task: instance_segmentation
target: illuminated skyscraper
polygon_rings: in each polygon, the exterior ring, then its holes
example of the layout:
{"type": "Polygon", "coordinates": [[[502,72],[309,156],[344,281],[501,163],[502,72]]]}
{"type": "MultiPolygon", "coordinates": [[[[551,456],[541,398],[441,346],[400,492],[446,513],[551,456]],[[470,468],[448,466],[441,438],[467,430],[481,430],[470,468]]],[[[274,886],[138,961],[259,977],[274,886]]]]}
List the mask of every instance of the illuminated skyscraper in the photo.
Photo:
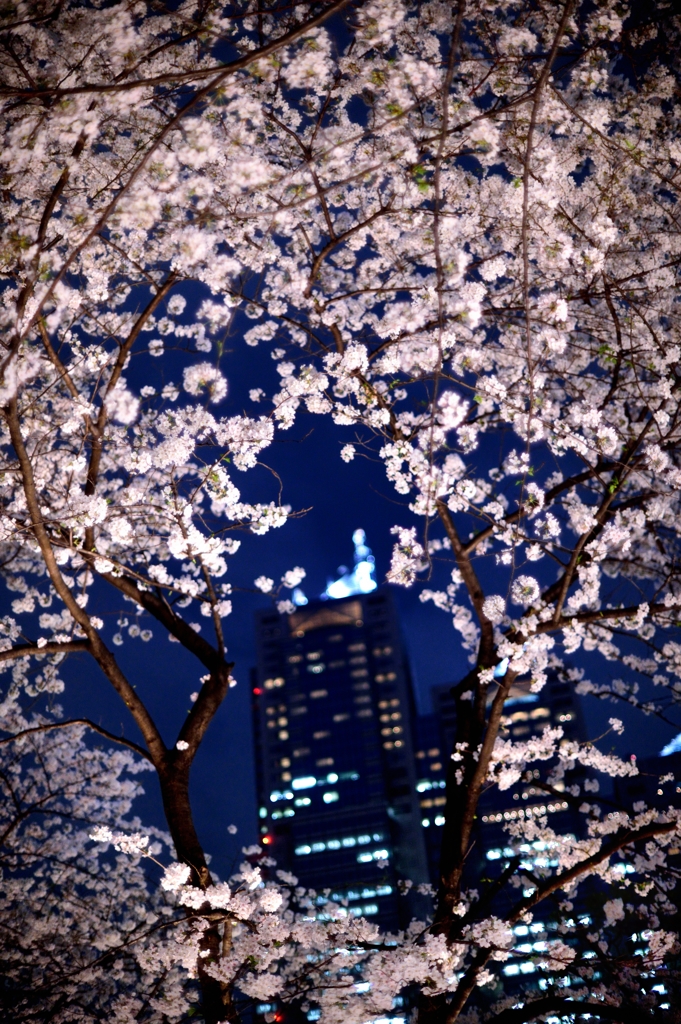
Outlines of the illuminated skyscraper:
{"type": "MultiPolygon", "coordinates": [[[[580,829],[580,819],[564,796],[565,784],[561,781],[551,794],[532,778],[505,791],[492,787],[482,794],[478,810],[475,839],[468,863],[471,879],[484,876],[486,867],[498,862],[503,864],[510,854],[508,838],[503,827],[512,822],[546,816],[557,831],[575,835],[580,829]]],[[[446,799],[445,792],[448,766],[456,735],[456,712],[455,687],[444,685],[431,690],[433,713],[417,719],[414,726],[416,770],[416,783],[426,841],[429,869],[433,884],[437,885],[446,799]]],[[[566,738],[583,741],[586,736],[580,705],[567,671],[552,670],[544,688],[538,693],[531,693],[528,681],[515,683],[505,707],[501,733],[502,738],[524,741],[540,734],[546,726],[561,727],[566,738]]],[[[569,785],[580,784],[582,772],[578,769],[570,773],[569,785]]],[[[540,772],[534,767],[531,774],[538,779],[540,772]]]]}
{"type": "Polygon", "coordinates": [[[395,928],[405,921],[412,909],[397,892],[398,879],[427,882],[427,867],[417,794],[411,727],[414,712],[409,673],[391,593],[375,588],[373,561],[362,531],[355,531],[355,566],[329,585],[323,599],[308,603],[302,594],[295,595],[299,606],[291,615],[269,610],[256,614],[258,665],[254,682],[254,711],[262,840],[280,865],[294,873],[303,885],[319,891],[331,888],[333,898],[348,900],[348,911],[375,918],[382,927],[395,928]]]}

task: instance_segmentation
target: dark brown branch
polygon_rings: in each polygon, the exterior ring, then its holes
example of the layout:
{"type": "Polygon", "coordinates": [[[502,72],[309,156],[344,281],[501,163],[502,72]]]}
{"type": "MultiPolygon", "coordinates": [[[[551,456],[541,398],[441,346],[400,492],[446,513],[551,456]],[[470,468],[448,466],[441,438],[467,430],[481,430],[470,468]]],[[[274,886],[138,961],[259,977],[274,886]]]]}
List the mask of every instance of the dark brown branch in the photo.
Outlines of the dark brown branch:
{"type": "MultiPolygon", "coordinates": [[[[185,72],[169,73],[145,79],[135,79],[131,81],[105,84],[88,83],[82,86],[42,88],[38,91],[29,89],[0,88],[0,95],[6,95],[29,99],[35,96],[41,98],[53,95],[60,96],[95,93],[109,93],[133,90],[141,87],[186,81],[195,81],[210,75],[218,74],[220,82],[229,75],[242,69],[292,43],[345,7],[350,0],[335,0],[327,8],[278,38],[236,60],[229,63],[185,72]]],[[[211,89],[216,86],[211,82],[211,89]]]]}
{"type": "Polygon", "coordinates": [[[79,640],[61,643],[50,641],[40,647],[36,644],[26,644],[17,646],[5,651],[0,652],[0,662],[11,660],[28,655],[33,656],[52,654],[67,654],[79,652],[91,652],[91,647],[88,640],[79,640]]]}
{"type": "Polygon", "coordinates": [[[47,355],[60,376],[64,381],[72,397],[76,399],[79,397],[78,391],[72,380],[68,371],[59,358],[50,340],[43,317],[38,322],[38,328],[41,339],[47,355]]]}
{"type": "Polygon", "coordinates": [[[627,829],[617,834],[608,842],[603,844],[599,851],[537,887],[533,893],[519,902],[506,918],[509,923],[515,923],[529,910],[548,896],[585,875],[608,859],[615,853],[629,845],[679,830],[680,826],[677,821],[652,823],[637,830],[627,829]]]}
{"type": "Polygon", "coordinates": [[[62,722],[46,724],[25,729],[8,737],[0,739],[0,745],[9,744],[28,735],[42,733],[53,730],[67,728],[74,725],[84,725],[113,742],[127,746],[148,761],[153,764],[152,758],[144,748],[135,742],[116,735],[108,730],[85,718],[79,718],[62,722]]]}
{"type": "MultiPolygon", "coordinates": [[[[145,324],[174,285],[178,275],[172,272],[151,299],[134,324],[124,343],[120,347],[116,361],[107,384],[106,393],[103,397],[96,424],[91,424],[92,445],[84,494],[89,495],[94,494],[97,484],[102,453],[102,436],[107,420],[106,395],[110,394],[118,382],[131,349],[145,324]]],[[[94,545],[94,532],[91,527],[86,530],[85,546],[89,551],[94,545]]]]}
{"type": "Polygon", "coordinates": [[[442,500],[437,500],[437,511],[444,526],[465,585],[481,626],[481,638],[478,659],[478,663],[484,667],[491,667],[493,663],[494,642],[493,637],[493,624],[483,612],[484,594],[471,560],[460,538],[449,509],[442,500]]]}
{"type": "Polygon", "coordinates": [[[31,461],[25,445],[15,396],[4,410],[12,444],[18,459],[22,477],[23,488],[31,523],[31,530],[39,546],[44,563],[51,582],[72,618],[81,626],[90,644],[91,653],[134,717],[156,766],[164,765],[167,752],[160,734],[151,716],[120,668],[114,656],[92,624],[88,615],[79,605],[63,577],[55,558],[51,542],[44,524],[31,461]]]}
{"type": "MultiPolygon", "coordinates": [[[[162,624],[173,636],[209,670],[210,678],[201,688],[198,698],[192,707],[177,738],[189,744],[185,752],[175,750],[172,755],[177,761],[190,763],[209,725],[227,693],[233,663],[226,662],[223,655],[174,612],[163,598],[148,590],[141,589],[131,580],[123,576],[115,576],[111,574],[102,574],[102,578],[140,605],[162,624]]],[[[89,561],[93,566],[93,557],[89,561]]]]}

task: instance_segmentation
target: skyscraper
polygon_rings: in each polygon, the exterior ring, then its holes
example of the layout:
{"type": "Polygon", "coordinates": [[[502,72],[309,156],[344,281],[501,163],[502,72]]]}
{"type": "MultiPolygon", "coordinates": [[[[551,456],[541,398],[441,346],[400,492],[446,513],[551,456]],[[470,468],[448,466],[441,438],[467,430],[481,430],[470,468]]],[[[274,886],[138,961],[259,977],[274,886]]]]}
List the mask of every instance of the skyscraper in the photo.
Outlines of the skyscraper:
{"type": "MultiPolygon", "coordinates": [[[[511,852],[504,826],[520,820],[546,816],[559,832],[577,835],[582,825],[575,808],[575,800],[569,801],[564,782],[559,782],[551,793],[539,781],[539,771],[533,768],[528,778],[504,792],[492,786],[481,796],[476,821],[474,841],[468,863],[469,881],[485,876],[488,870],[505,863],[511,852]]],[[[446,800],[445,792],[448,763],[456,739],[456,702],[452,685],[434,687],[430,694],[434,711],[417,719],[414,728],[415,737],[416,783],[425,835],[429,869],[434,886],[438,884],[440,853],[446,800]]],[[[500,736],[505,739],[526,740],[538,735],[548,726],[560,726],[567,739],[584,740],[585,733],[580,704],[574,693],[574,683],[569,678],[569,671],[552,670],[545,686],[539,693],[532,693],[526,680],[515,683],[505,707],[500,736]]],[[[538,848],[526,851],[528,860],[541,860],[547,852],[538,848]]],[[[580,784],[582,772],[578,768],[570,773],[569,785],[580,784]]],[[[505,909],[500,905],[496,908],[501,912],[505,909]]]]}
{"type": "Polygon", "coordinates": [[[253,684],[254,725],[262,839],[280,866],[292,871],[305,887],[331,891],[332,898],[347,901],[348,912],[373,917],[383,928],[395,928],[406,921],[412,909],[398,893],[398,881],[406,877],[417,883],[427,881],[428,875],[416,786],[411,723],[415,713],[407,663],[391,593],[375,587],[372,558],[361,531],[355,531],[355,566],[329,585],[322,600],[306,603],[286,615],[270,609],[256,613],[258,663],[253,684]]]}

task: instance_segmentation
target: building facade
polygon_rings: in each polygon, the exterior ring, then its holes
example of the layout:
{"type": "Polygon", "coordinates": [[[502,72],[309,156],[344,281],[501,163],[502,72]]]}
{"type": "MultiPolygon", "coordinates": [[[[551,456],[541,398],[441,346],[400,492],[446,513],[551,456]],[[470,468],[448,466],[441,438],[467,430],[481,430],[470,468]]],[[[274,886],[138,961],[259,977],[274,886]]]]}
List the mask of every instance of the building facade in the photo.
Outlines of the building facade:
{"type": "MultiPolygon", "coordinates": [[[[349,913],[364,914],[388,930],[402,926],[413,912],[410,901],[399,895],[398,880],[428,881],[428,872],[416,782],[412,727],[415,715],[409,671],[392,597],[389,591],[369,588],[365,571],[363,592],[354,592],[352,574],[347,574],[342,596],[302,605],[288,615],[270,609],[256,614],[258,663],[252,687],[261,839],[279,866],[292,872],[304,887],[331,891],[332,899],[346,901],[349,913]]],[[[355,571],[367,556],[365,547],[356,561],[355,571]]]]}

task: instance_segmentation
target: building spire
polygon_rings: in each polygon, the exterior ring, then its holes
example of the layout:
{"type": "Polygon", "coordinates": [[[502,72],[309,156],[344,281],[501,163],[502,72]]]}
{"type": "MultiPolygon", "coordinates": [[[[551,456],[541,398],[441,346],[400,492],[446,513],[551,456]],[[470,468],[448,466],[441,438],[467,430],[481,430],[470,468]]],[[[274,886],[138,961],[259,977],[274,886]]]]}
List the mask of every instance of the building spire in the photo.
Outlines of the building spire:
{"type": "Polygon", "coordinates": [[[366,537],[364,529],[358,529],[353,532],[352,538],[354,545],[354,569],[350,572],[342,567],[339,571],[343,573],[338,579],[329,582],[325,591],[323,597],[334,599],[345,598],[353,595],[368,593],[376,589],[377,584],[373,576],[375,569],[375,560],[370,549],[366,544],[366,537]]]}

